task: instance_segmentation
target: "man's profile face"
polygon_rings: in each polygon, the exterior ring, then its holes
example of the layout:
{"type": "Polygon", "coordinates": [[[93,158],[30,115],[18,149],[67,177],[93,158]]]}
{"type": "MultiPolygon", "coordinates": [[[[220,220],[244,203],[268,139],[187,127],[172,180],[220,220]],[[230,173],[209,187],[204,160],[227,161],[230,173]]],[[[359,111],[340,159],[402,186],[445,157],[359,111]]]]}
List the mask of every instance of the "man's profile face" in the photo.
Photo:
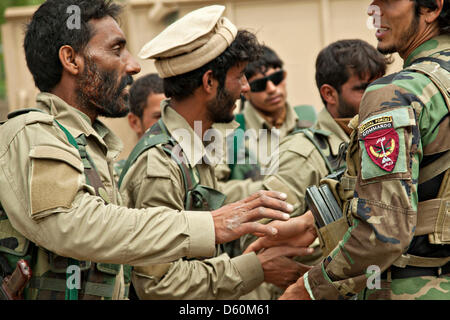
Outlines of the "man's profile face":
{"type": "Polygon", "coordinates": [[[234,119],[234,114],[233,112],[236,107],[236,102],[240,97],[241,95],[249,90],[249,86],[244,72],[247,65],[247,63],[242,62],[230,68],[227,73],[224,87],[222,88],[218,87],[215,99],[209,102],[207,106],[210,119],[215,123],[228,123],[234,119]]]}
{"type": "Polygon", "coordinates": [[[76,92],[79,102],[83,107],[92,108],[101,116],[110,117],[124,117],[129,111],[129,93],[127,87],[133,83],[132,76],[140,71],[140,67],[125,47],[126,43],[125,36],[115,20],[111,16],[96,20],[92,20],[89,22],[93,30],[93,35],[86,47],[84,51],[84,65],[78,78],[76,92]]]}
{"type": "Polygon", "coordinates": [[[381,53],[385,54],[397,52],[401,53],[406,52],[419,33],[418,31],[420,27],[420,19],[415,14],[415,2],[410,0],[388,0],[374,0],[371,5],[379,6],[379,15],[376,16],[377,13],[372,14],[374,21],[379,21],[380,25],[374,26],[377,28],[376,35],[378,42],[377,48],[381,53]]]}
{"type": "Polygon", "coordinates": [[[352,74],[347,81],[341,87],[340,93],[338,93],[339,103],[338,108],[338,112],[339,118],[353,118],[359,111],[359,106],[365,90],[370,83],[377,79],[369,79],[369,75],[366,75],[361,78],[356,74],[352,74]]]}
{"type": "MultiPolygon", "coordinates": [[[[247,100],[251,102],[254,107],[264,113],[272,113],[285,107],[286,105],[287,92],[286,89],[286,78],[282,82],[277,85],[270,81],[267,81],[266,87],[264,91],[259,92],[255,92],[249,91],[245,96],[247,100]]],[[[249,79],[249,83],[255,80],[260,79],[273,74],[282,69],[276,68],[270,68],[264,73],[258,73],[254,75],[249,79]]]]}
{"type": "Polygon", "coordinates": [[[141,120],[142,132],[143,133],[159,120],[161,116],[161,110],[160,105],[162,101],[167,97],[162,93],[152,93],[148,95],[141,120]]]}

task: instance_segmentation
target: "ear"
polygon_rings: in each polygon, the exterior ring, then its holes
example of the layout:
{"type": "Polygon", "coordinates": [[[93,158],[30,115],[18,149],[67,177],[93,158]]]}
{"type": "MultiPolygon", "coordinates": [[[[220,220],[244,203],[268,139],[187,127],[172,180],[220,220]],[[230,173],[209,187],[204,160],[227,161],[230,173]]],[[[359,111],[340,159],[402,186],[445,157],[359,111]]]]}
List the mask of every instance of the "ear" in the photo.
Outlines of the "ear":
{"type": "Polygon", "coordinates": [[[211,94],[214,92],[214,87],[217,87],[217,80],[213,77],[213,73],[212,70],[209,70],[203,74],[202,81],[202,86],[206,93],[211,94]]]}
{"type": "Polygon", "coordinates": [[[136,115],[131,112],[129,112],[127,117],[129,125],[133,131],[135,131],[138,136],[139,136],[144,133],[143,132],[140,119],[136,115]]]}
{"type": "Polygon", "coordinates": [[[430,24],[436,21],[441,13],[442,12],[444,0],[436,0],[436,2],[437,8],[434,10],[425,7],[421,7],[421,15],[423,15],[426,23],[430,24]]]}
{"type": "Polygon", "coordinates": [[[80,70],[80,65],[81,65],[83,61],[81,56],[76,53],[74,49],[71,46],[65,45],[59,49],[59,58],[64,70],[65,70],[70,73],[70,74],[75,75],[79,74],[80,70]]]}
{"type": "Polygon", "coordinates": [[[332,86],[327,84],[325,84],[321,86],[320,90],[319,90],[322,97],[326,102],[327,104],[327,106],[333,106],[337,104],[338,102],[338,93],[336,89],[332,86]]]}

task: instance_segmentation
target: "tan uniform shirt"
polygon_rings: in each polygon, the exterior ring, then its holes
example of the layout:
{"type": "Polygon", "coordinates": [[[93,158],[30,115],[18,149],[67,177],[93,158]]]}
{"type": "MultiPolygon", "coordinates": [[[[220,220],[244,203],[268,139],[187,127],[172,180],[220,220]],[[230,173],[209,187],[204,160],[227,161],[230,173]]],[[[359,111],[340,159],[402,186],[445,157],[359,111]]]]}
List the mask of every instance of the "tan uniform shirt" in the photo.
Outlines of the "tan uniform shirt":
{"type": "MultiPolygon", "coordinates": [[[[268,175],[264,178],[263,183],[264,189],[285,192],[288,196],[287,201],[297,207],[299,212],[303,214],[306,210],[305,199],[306,187],[313,185],[318,185],[321,179],[328,175],[329,173],[325,163],[319,152],[312,142],[301,132],[296,134],[287,136],[280,145],[279,150],[279,155],[274,155],[268,175]]],[[[325,107],[318,115],[318,121],[313,128],[323,130],[333,133],[328,138],[328,140],[333,156],[338,156],[341,143],[349,141],[349,138],[342,128],[337,124],[325,107]]]]}
{"type": "MultiPolygon", "coordinates": [[[[234,299],[250,291],[262,282],[264,277],[261,265],[255,254],[253,253],[231,259],[227,254],[221,254],[211,259],[199,260],[179,260],[170,264],[162,265],[155,265],[142,268],[135,268],[133,275],[133,283],[140,298],[147,299],[234,299]]],[[[129,206],[139,208],[163,206],[183,211],[186,192],[181,171],[175,161],[158,145],[143,153],[130,168],[121,184],[121,193],[129,206]]],[[[201,185],[217,189],[217,183],[214,172],[214,167],[208,164],[207,159],[212,159],[207,149],[203,148],[202,141],[181,115],[171,108],[167,99],[163,104],[162,113],[162,118],[169,132],[179,144],[191,167],[198,170],[201,185]]],[[[198,228],[200,234],[203,226],[200,222],[198,228]]]]}
{"type": "MultiPolygon", "coordinates": [[[[285,137],[296,128],[299,119],[293,107],[287,104],[286,115],[285,121],[276,131],[272,124],[268,123],[260,113],[248,102],[243,112],[245,120],[245,130],[254,130],[257,138],[250,143],[251,139],[246,139],[245,143],[245,147],[250,149],[254,155],[255,155],[264,175],[270,164],[272,153],[283,139],[285,137]],[[263,153],[261,149],[263,145],[267,147],[267,151],[263,153]]],[[[239,200],[263,188],[261,181],[252,181],[252,179],[240,180],[229,180],[230,170],[227,164],[222,163],[216,166],[216,174],[222,192],[227,196],[226,203],[231,203],[239,200]]]]}
{"type": "Polygon", "coordinates": [[[182,212],[164,207],[150,208],[143,210],[129,209],[119,206],[120,200],[113,177],[112,165],[122,146],[120,140],[100,122],[96,120],[92,125],[88,117],[52,94],[42,93],[37,96],[37,107],[46,113],[33,112],[12,119],[0,127],[0,200],[14,228],[37,245],[62,256],[71,257],[80,260],[120,264],[143,265],[173,261],[184,256],[212,256],[215,251],[214,227],[211,215],[197,212],[182,212]],[[95,194],[94,188],[86,184],[83,166],[78,150],[68,142],[67,137],[55,122],[55,118],[76,138],[83,132],[87,139],[87,151],[93,159],[106,190],[105,198],[109,198],[109,205],[95,194]]]}

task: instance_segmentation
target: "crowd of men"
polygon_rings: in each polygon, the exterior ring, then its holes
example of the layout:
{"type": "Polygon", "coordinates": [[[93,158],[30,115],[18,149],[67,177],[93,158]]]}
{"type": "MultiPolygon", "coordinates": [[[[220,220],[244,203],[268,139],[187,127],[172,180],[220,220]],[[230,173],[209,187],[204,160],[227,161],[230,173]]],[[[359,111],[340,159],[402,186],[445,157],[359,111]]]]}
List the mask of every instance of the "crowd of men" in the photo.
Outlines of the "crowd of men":
{"type": "Polygon", "coordinates": [[[109,0],[47,0],[34,14],[26,30],[24,46],[27,65],[39,90],[35,108],[14,111],[0,127],[0,276],[10,297],[30,299],[153,299],[450,299],[450,140],[450,12],[447,0],[373,1],[378,43],[377,49],[357,38],[335,41],[321,50],[316,59],[316,85],[324,105],[319,113],[311,106],[288,103],[286,85],[288,75],[275,49],[261,43],[253,32],[237,28],[224,14],[225,6],[213,5],[194,10],[170,25],[142,48],[138,58],[154,60],[157,72],[133,79],[140,71],[140,64],[126,49],[126,38],[117,21],[122,7],[109,0]],[[129,125],[140,139],[126,160],[117,161],[123,144],[98,118],[128,116],[129,125]],[[77,4],[82,13],[81,29],[66,29],[66,7],[77,4]],[[389,59],[386,55],[397,51],[404,61],[404,70],[386,76],[389,59]],[[20,285],[13,285],[12,276],[24,260],[32,272],[20,285]],[[379,285],[370,285],[373,267],[378,271],[379,285]],[[79,279],[71,286],[69,270],[78,270],[79,279]]]}

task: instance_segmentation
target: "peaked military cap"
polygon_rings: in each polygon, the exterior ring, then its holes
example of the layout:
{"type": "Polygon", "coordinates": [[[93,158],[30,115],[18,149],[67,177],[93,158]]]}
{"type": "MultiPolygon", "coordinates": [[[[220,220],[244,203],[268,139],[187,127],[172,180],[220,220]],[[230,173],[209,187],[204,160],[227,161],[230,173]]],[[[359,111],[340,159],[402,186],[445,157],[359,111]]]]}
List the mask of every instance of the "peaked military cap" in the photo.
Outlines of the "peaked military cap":
{"type": "Polygon", "coordinates": [[[227,18],[222,17],[225,7],[220,5],[212,5],[195,10],[189,13],[169,26],[142,48],[139,54],[140,59],[155,59],[155,66],[161,78],[165,78],[183,74],[196,69],[208,63],[217,57],[226,50],[236,37],[237,29],[227,18]]]}

